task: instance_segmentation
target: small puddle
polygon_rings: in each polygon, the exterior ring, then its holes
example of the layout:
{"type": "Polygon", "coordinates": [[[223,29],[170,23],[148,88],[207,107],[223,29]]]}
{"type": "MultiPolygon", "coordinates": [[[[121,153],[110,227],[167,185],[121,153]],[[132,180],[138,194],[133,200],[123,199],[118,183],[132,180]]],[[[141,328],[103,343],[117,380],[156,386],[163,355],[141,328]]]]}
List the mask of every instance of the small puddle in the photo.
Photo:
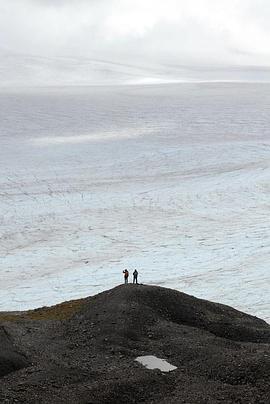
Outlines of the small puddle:
{"type": "Polygon", "coordinates": [[[154,370],[152,369],[158,369],[162,371],[163,372],[169,372],[177,369],[178,368],[168,363],[166,360],[158,358],[156,356],[148,355],[150,356],[145,356],[137,357],[135,360],[140,363],[148,369],[154,370]]]}

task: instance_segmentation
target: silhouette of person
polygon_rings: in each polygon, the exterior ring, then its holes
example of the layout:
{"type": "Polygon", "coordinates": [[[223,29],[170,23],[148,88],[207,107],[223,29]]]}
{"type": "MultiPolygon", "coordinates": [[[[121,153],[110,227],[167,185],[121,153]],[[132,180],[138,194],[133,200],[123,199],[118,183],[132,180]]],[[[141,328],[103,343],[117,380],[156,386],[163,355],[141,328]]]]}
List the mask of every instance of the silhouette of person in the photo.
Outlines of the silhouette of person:
{"type": "Polygon", "coordinates": [[[128,284],[128,281],[129,273],[127,269],[126,268],[123,272],[124,276],[124,283],[127,284],[128,284]]]}
{"type": "Polygon", "coordinates": [[[138,271],[135,269],[133,273],[133,284],[136,284],[134,283],[138,284],[138,271]]]}

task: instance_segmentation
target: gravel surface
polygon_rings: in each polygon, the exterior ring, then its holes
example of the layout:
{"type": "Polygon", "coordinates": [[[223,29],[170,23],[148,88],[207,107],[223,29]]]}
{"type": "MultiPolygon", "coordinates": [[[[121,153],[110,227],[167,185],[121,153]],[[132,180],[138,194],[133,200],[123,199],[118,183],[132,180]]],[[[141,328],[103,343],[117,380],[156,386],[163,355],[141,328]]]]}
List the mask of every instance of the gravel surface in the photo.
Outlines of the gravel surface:
{"type": "Polygon", "coordinates": [[[106,404],[153,403],[164,404],[187,403],[191,404],[220,403],[266,404],[270,402],[270,324],[226,306],[199,299],[173,290],[159,287],[139,285],[123,285],[89,298],[19,314],[0,313],[0,403],[71,403],[106,404]],[[158,369],[150,370],[134,360],[139,356],[153,355],[166,360],[178,369],[164,374],[158,369]]]}

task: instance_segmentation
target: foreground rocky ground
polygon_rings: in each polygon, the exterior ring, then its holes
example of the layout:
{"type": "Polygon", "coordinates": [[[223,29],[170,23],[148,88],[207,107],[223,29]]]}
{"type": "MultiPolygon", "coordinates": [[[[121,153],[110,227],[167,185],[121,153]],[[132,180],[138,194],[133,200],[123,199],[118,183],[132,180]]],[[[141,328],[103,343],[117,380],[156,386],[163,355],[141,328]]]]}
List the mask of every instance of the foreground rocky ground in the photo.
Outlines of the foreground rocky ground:
{"type": "Polygon", "coordinates": [[[90,404],[153,403],[163,404],[178,403],[200,404],[207,403],[248,403],[265,404],[270,402],[270,325],[259,319],[245,314],[226,306],[198,299],[176,291],[158,287],[138,285],[124,285],[92,297],[24,313],[0,313],[0,403],[86,403],[90,404]],[[135,361],[136,356],[155,355],[166,360],[178,369],[164,374],[159,370],[149,370],[135,361]]]}

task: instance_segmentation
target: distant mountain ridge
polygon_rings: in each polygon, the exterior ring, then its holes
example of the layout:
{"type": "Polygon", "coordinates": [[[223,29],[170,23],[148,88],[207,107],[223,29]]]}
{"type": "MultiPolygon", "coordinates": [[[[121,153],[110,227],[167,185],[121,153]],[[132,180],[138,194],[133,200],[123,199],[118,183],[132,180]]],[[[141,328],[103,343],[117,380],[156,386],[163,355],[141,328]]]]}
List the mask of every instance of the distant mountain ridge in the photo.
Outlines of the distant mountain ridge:
{"type": "Polygon", "coordinates": [[[93,58],[60,57],[49,57],[34,55],[21,54],[2,49],[0,49],[0,87],[14,87],[18,86],[27,87],[35,86],[74,85],[107,85],[130,84],[143,84],[175,82],[212,81],[259,81],[266,82],[270,81],[270,69],[259,67],[246,67],[196,66],[172,63],[165,61],[162,63],[149,63],[145,61],[141,63],[135,63],[119,61],[112,61],[93,58]]]}
{"type": "Polygon", "coordinates": [[[85,58],[61,57],[48,57],[29,55],[23,55],[5,52],[0,52],[0,68],[1,86],[25,86],[60,85],[91,85],[114,84],[127,84],[154,80],[161,81],[167,78],[151,67],[143,66],[139,66],[109,61],[85,58]]]}

